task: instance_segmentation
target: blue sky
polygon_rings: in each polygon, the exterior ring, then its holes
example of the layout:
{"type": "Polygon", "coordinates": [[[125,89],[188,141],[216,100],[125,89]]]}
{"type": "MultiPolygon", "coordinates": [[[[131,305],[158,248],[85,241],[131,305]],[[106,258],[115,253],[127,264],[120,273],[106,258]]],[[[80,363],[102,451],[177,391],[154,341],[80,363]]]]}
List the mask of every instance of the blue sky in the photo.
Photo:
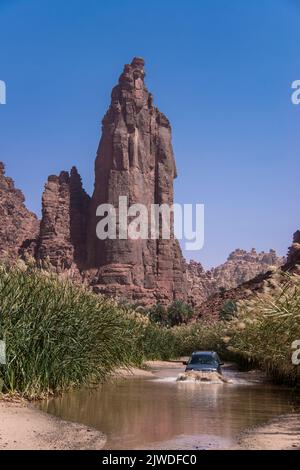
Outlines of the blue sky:
{"type": "Polygon", "coordinates": [[[137,55],[146,59],[147,85],[154,95],[156,105],[167,115],[173,125],[173,140],[178,170],[175,192],[177,203],[205,203],[205,245],[202,251],[185,254],[202,262],[207,267],[223,262],[234,248],[266,250],[272,247],[285,255],[292,233],[299,228],[299,137],[300,108],[291,104],[291,83],[300,77],[299,30],[300,8],[298,0],[154,0],[150,1],[122,0],[0,0],[0,78],[7,84],[7,104],[0,107],[0,159],[6,163],[7,173],[24,192],[28,207],[35,212],[40,211],[42,189],[47,176],[76,165],[88,192],[92,193],[94,158],[100,135],[100,124],[110,99],[111,87],[115,85],[124,65],[137,55]]]}

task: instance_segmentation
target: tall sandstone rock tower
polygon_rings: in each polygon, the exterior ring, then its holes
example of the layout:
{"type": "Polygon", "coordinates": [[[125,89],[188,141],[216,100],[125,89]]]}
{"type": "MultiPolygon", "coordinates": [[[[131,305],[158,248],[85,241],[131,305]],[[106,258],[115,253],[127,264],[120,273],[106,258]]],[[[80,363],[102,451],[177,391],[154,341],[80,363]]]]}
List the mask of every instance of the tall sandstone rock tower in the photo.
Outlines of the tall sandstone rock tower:
{"type": "Polygon", "coordinates": [[[63,170],[59,176],[51,175],[46,183],[42,199],[42,217],[39,234],[36,244],[35,253],[37,260],[43,260],[48,259],[58,272],[71,269],[76,271],[84,267],[86,260],[86,238],[88,209],[90,199],[83,189],[81,179],[75,167],[72,167],[70,174],[63,170]]]}
{"type": "Polygon", "coordinates": [[[95,290],[107,294],[116,294],[129,300],[147,303],[160,302],[167,303],[175,299],[186,299],[186,284],[184,263],[178,242],[175,238],[171,226],[171,239],[123,240],[99,240],[96,236],[96,226],[99,219],[96,215],[96,209],[100,204],[109,203],[118,208],[120,196],[127,196],[129,205],[141,203],[147,206],[149,214],[151,204],[173,204],[173,181],[176,176],[176,169],[171,140],[171,127],[168,120],[153,104],[153,100],[145,85],[144,59],[134,58],[130,65],[126,65],[117,85],[113,88],[110,106],[102,122],[102,135],[95,164],[95,186],[90,206],[87,242],[87,270],[93,274],[93,282],[95,290]]]}

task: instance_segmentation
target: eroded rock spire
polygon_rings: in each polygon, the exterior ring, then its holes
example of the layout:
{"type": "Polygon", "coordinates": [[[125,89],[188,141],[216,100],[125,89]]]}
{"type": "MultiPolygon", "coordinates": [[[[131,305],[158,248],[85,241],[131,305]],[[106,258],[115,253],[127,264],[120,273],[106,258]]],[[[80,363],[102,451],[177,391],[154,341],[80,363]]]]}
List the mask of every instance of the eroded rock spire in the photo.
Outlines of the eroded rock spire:
{"type": "Polygon", "coordinates": [[[117,208],[120,196],[127,196],[128,204],[141,203],[147,207],[149,214],[151,204],[173,204],[173,181],[176,176],[176,169],[171,140],[171,127],[167,118],[153,104],[153,100],[144,83],[144,59],[135,57],[130,64],[125,65],[117,86],[113,87],[110,106],[102,122],[102,135],[95,164],[95,187],[91,202],[88,233],[88,267],[97,271],[95,282],[99,291],[110,294],[116,293],[134,301],[157,301],[168,302],[176,298],[185,298],[186,290],[183,258],[178,242],[174,238],[171,226],[171,240],[99,240],[96,236],[96,209],[100,204],[108,203],[117,208]]]}

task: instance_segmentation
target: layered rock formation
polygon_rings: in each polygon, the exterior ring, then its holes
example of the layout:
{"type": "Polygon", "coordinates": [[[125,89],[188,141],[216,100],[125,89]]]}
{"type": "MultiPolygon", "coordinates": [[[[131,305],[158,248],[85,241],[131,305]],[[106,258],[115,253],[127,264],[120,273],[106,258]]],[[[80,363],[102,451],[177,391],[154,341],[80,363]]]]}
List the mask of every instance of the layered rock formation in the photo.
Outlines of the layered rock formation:
{"type": "Polygon", "coordinates": [[[207,299],[219,290],[212,275],[211,271],[206,271],[203,267],[201,263],[192,260],[186,264],[186,270],[188,290],[188,303],[192,305],[196,309],[207,299]]]}
{"type": "Polygon", "coordinates": [[[273,267],[277,268],[281,266],[285,263],[285,258],[277,256],[275,251],[271,250],[267,253],[264,252],[258,253],[253,249],[249,252],[239,249],[231,253],[225,263],[208,271],[204,270],[201,264],[193,261],[187,264],[188,294],[190,303],[197,307],[199,306],[211,296],[221,291],[226,290],[233,289],[261,274],[265,273],[273,267]]]}
{"type": "Polygon", "coordinates": [[[42,198],[42,217],[39,230],[28,231],[28,240],[23,247],[23,254],[30,253],[39,261],[49,261],[59,273],[72,270],[78,273],[93,286],[95,291],[144,304],[159,302],[168,304],[174,299],[186,299],[187,291],[184,262],[178,242],[174,237],[172,216],[170,226],[170,239],[162,239],[160,226],[158,239],[151,238],[150,226],[152,205],[167,204],[170,208],[173,203],[173,181],[176,176],[176,169],[171,140],[171,127],[169,121],[153,104],[153,100],[144,83],[144,60],[136,57],[130,65],[126,65],[117,85],[112,92],[111,104],[103,120],[102,135],[97,154],[95,166],[95,188],[91,200],[82,188],[81,179],[75,168],[69,173],[63,170],[59,176],[49,176],[42,198]],[[142,203],[147,210],[149,226],[148,237],[144,239],[120,239],[117,232],[117,239],[99,240],[96,234],[96,228],[101,218],[95,213],[100,204],[111,204],[115,209],[118,217],[119,197],[127,197],[127,207],[142,203]]]}
{"type": "Polygon", "coordinates": [[[254,278],[234,288],[227,290],[220,290],[212,295],[206,300],[197,306],[195,310],[196,315],[200,318],[212,321],[218,320],[222,309],[227,301],[232,301],[236,302],[240,300],[244,300],[253,297],[253,295],[262,291],[264,287],[264,281],[268,280],[274,271],[268,271],[265,273],[260,274],[254,278]]]}
{"type": "MultiPolygon", "coordinates": [[[[253,294],[263,292],[265,282],[272,276],[274,270],[271,267],[276,267],[275,261],[281,262],[280,261],[285,258],[276,257],[275,251],[271,250],[269,251],[267,259],[263,256],[262,260],[272,262],[272,264],[267,272],[263,272],[235,287],[227,290],[220,289],[201,304],[197,310],[198,316],[214,320],[219,318],[220,312],[226,301],[236,301],[253,297],[253,294]]],[[[288,252],[288,256],[285,264],[280,264],[277,268],[282,271],[287,271],[294,272],[300,264],[300,231],[297,231],[294,235],[293,243],[288,252]]]]}
{"type": "Polygon", "coordinates": [[[95,166],[95,189],[91,201],[88,234],[88,268],[94,271],[94,284],[97,291],[109,294],[117,294],[133,301],[146,302],[158,301],[164,303],[180,298],[184,300],[186,295],[184,264],[179,245],[173,234],[173,226],[171,222],[171,240],[149,238],[136,240],[129,239],[99,240],[96,236],[96,226],[99,219],[96,215],[97,206],[108,203],[118,208],[120,196],[127,196],[129,205],[142,203],[150,213],[152,204],[166,204],[171,207],[173,203],[173,181],[176,176],[176,170],[171,139],[171,127],[168,120],[153,104],[153,100],[144,83],[144,60],[136,57],[130,65],[126,65],[117,85],[112,91],[111,104],[103,120],[101,140],[99,146],[95,166]]]}
{"type": "Polygon", "coordinates": [[[25,199],[21,191],[15,188],[13,180],[5,175],[4,163],[0,162],[0,217],[1,221],[0,228],[0,259],[13,259],[18,257],[19,253],[23,246],[29,244],[31,239],[36,238],[39,228],[39,223],[37,217],[31,212],[27,210],[24,203],[25,199]]]}
{"type": "Polygon", "coordinates": [[[227,290],[235,287],[254,278],[258,275],[267,272],[272,267],[276,268],[282,266],[285,262],[285,258],[278,256],[275,251],[271,249],[268,253],[262,252],[258,254],[254,248],[249,252],[239,249],[238,249],[231,253],[225,263],[215,268],[213,268],[211,272],[216,284],[219,288],[223,288],[227,290]]]}
{"type": "Polygon", "coordinates": [[[36,250],[35,255],[38,261],[44,260],[48,259],[53,266],[56,267],[59,272],[68,269],[74,268],[82,269],[86,261],[86,232],[89,202],[90,198],[83,189],[81,179],[75,167],[73,167],[70,173],[64,171],[58,176],[53,175],[49,176],[45,188],[42,199],[42,217],[39,234],[36,241],[36,250]]]}

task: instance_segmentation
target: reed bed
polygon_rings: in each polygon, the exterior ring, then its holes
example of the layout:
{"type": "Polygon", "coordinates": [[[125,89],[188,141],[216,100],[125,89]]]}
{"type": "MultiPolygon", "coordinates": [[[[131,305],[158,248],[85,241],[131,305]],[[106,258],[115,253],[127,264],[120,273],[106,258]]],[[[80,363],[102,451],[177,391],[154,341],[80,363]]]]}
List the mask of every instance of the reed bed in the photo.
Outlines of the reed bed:
{"type": "Polygon", "coordinates": [[[273,275],[271,280],[266,282],[262,293],[253,296],[250,300],[240,301],[237,305],[237,315],[224,329],[224,340],[228,351],[234,354],[240,361],[254,364],[267,372],[275,380],[292,384],[300,384],[300,365],[293,364],[292,357],[293,351],[292,346],[295,341],[300,340],[300,276],[298,271],[293,274],[278,272],[273,275]]]}
{"type": "Polygon", "coordinates": [[[93,293],[85,287],[76,285],[69,280],[60,278],[54,273],[20,262],[15,267],[0,265],[0,339],[6,341],[6,354],[7,364],[0,367],[0,377],[4,392],[14,392],[31,399],[65,391],[71,388],[101,383],[113,371],[119,367],[130,366],[139,366],[147,359],[168,359],[178,357],[186,347],[181,344],[184,335],[179,334],[179,330],[155,324],[144,314],[129,306],[123,305],[93,293]]]}
{"type": "Polygon", "coordinates": [[[254,294],[247,300],[238,301],[236,307],[227,320],[222,319],[213,324],[204,322],[199,322],[172,328],[172,333],[175,337],[174,342],[174,350],[177,355],[188,355],[194,350],[215,350],[225,359],[234,361],[247,368],[256,367],[266,372],[274,381],[299,386],[300,382],[300,364],[293,363],[297,358],[300,363],[300,268],[293,273],[286,273],[279,270],[274,272],[270,280],[265,281],[262,292],[258,294],[254,294]],[[298,340],[298,349],[295,347],[298,340]]]}
{"type": "Polygon", "coordinates": [[[20,263],[15,267],[0,266],[0,339],[6,342],[7,365],[0,367],[0,377],[4,391],[18,393],[28,398],[36,398],[78,387],[102,382],[115,369],[122,366],[141,365],[145,359],[159,359],[166,360],[191,354],[193,350],[216,350],[225,359],[232,359],[243,364],[254,365],[264,370],[277,380],[294,384],[300,384],[300,367],[292,363],[292,343],[300,338],[300,273],[292,274],[275,273],[262,292],[248,300],[238,302],[236,311],[229,321],[222,320],[214,324],[199,322],[173,327],[164,326],[155,323],[143,312],[92,293],[87,288],[74,285],[71,281],[59,279],[55,274],[20,263]]]}
{"type": "Polygon", "coordinates": [[[102,381],[115,367],[128,365],[132,362],[135,337],[138,328],[134,328],[135,322],[128,317],[128,312],[122,310],[115,302],[107,300],[73,284],[68,281],[61,281],[56,275],[36,269],[0,266],[0,338],[6,341],[7,366],[2,366],[1,373],[5,391],[18,392],[28,397],[34,397],[65,390],[71,387],[102,381]]]}

